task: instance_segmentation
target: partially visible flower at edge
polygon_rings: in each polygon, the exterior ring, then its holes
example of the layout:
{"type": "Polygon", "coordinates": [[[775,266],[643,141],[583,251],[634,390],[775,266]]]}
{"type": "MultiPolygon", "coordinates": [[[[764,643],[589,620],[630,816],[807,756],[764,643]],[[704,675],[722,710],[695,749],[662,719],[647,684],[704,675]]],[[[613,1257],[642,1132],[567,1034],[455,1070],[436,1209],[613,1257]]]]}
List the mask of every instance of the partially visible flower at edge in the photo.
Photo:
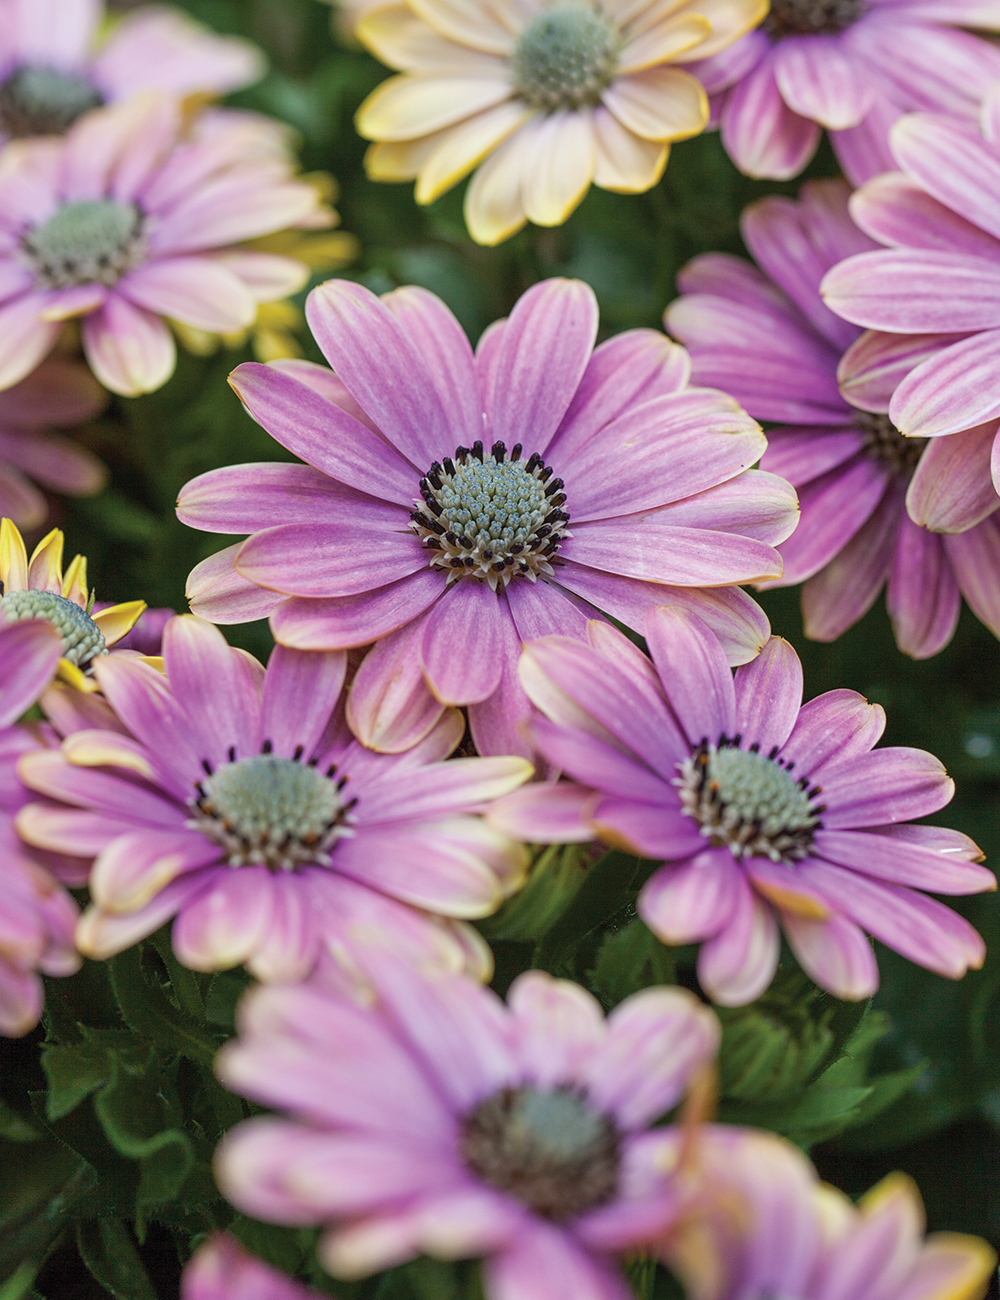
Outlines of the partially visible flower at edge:
{"type": "Polygon", "coordinates": [[[180,1300],[320,1300],[319,1293],[305,1287],[243,1249],[235,1239],[226,1233],[215,1233],[200,1245],[183,1270],[180,1287],[180,1300]]]}
{"type": "Polygon", "coordinates": [[[675,1129],[649,1126],[672,1110],[715,1055],[720,1030],[714,1014],[684,989],[646,989],[621,1002],[606,1019],[597,1000],[578,985],[533,970],[516,978],[504,1004],[495,993],[459,977],[423,974],[386,952],[371,952],[370,975],[378,1000],[362,1007],[306,987],[254,989],[238,1007],[238,1036],[217,1057],[217,1072],[225,1087],[291,1115],[250,1120],[228,1132],[216,1154],[216,1174],[224,1196],[254,1218],[296,1226],[323,1225],[319,1260],[335,1277],[357,1279],[423,1254],[443,1259],[484,1257],[483,1278],[488,1300],[529,1300],[559,1295],[584,1300],[626,1300],[631,1294],[616,1261],[659,1234],[672,1219],[677,1197],[664,1152],[674,1146],[675,1129]]]}
{"type": "Polygon", "coordinates": [[[58,664],[58,677],[80,690],[90,692],[99,690],[93,675],[94,665],[131,630],[146,608],[144,601],[132,601],[94,610],[94,593],[87,588],[87,560],[78,554],[64,571],[63,564],[64,535],[56,528],[40,541],[29,559],[21,533],[7,517],[0,523],[0,622],[43,619],[58,630],[64,647],[58,664]]]}
{"type": "Polygon", "coordinates": [[[803,0],[772,0],[769,14],[761,26],[718,55],[691,68],[712,98],[713,119],[720,127],[724,148],[741,171],[757,178],[788,179],[800,174],[814,154],[825,126],[843,172],[856,186],[894,167],[888,141],[891,125],[909,110],[932,110],[972,121],[982,98],[1000,77],[1000,51],[994,42],[960,28],[1000,31],[1000,15],[988,0],[803,0]]]}
{"type": "Polygon", "coordinates": [[[106,481],[107,469],[92,453],[70,438],[51,432],[47,426],[73,426],[89,420],[101,410],[107,397],[84,365],[70,358],[51,357],[13,388],[0,391],[0,516],[8,516],[20,529],[34,529],[45,521],[49,505],[37,486],[70,496],[89,496],[99,491],[106,481]]]}
{"type": "Polygon", "coordinates": [[[236,119],[205,134],[187,133],[178,101],[153,92],[85,115],[63,138],[15,141],[0,153],[0,234],[4,288],[0,312],[0,386],[8,387],[29,373],[52,348],[65,320],[80,318],[84,355],[98,379],[111,390],[130,396],[160,387],[173,373],[177,349],[164,317],[212,332],[239,330],[253,324],[259,303],[285,297],[305,285],[309,269],[298,261],[245,249],[242,242],[300,224],[327,224],[315,187],[295,180],[293,162],[276,148],[260,146],[247,157],[247,135],[260,134],[236,119]]]}
{"type": "Polygon", "coordinates": [[[698,1131],[689,1180],[690,1207],[667,1232],[658,1253],[683,1280],[689,1300],[762,1300],[775,1296],[795,1296],[799,1300],[848,1295],[854,1300],[883,1300],[888,1294],[899,1300],[980,1300],[996,1267],[996,1253],[983,1239],[944,1231],[925,1236],[925,1221],[920,1195],[913,1181],[901,1173],[887,1176],[854,1206],[840,1191],[819,1182],[814,1168],[797,1147],[773,1134],[724,1126],[709,1126],[698,1131]]]}
{"type": "Polygon", "coordinates": [[[593,184],[627,194],[649,190],[662,176],[671,142],[699,134],[708,122],[708,103],[700,83],[680,66],[726,48],[760,21],[767,9],[763,0],[683,0],[668,7],[650,0],[556,0],[530,0],[501,7],[422,0],[420,4],[386,4],[363,15],[354,32],[384,63],[403,72],[376,88],[357,112],[358,133],[376,142],[365,157],[368,174],[379,180],[417,180],[416,201],[428,204],[478,167],[466,193],[465,211],[469,232],[478,243],[494,245],[530,222],[543,226],[561,225],[593,184]]]}
{"type": "Polygon", "coordinates": [[[914,366],[927,339],[907,340],[909,348],[897,348],[892,369],[857,379],[848,378],[865,359],[885,362],[888,349],[830,311],[820,298],[819,283],[832,265],[877,246],[850,220],[847,185],[837,180],[804,184],[797,201],[775,195],[751,205],[741,216],[742,237],[764,273],[727,254],[709,253],[695,259],[679,273],[680,296],[666,310],[667,329],[689,348],[695,381],[725,388],[757,419],[779,422],[770,432],[761,467],[788,479],[799,492],[799,527],[781,546],[784,574],[768,586],[801,584],[805,636],[822,641],[833,641],[868,611],[883,588],[899,649],[919,660],[939,653],[955,634],[963,594],[975,613],[995,634],[1000,635],[1000,503],[989,468],[997,437],[997,419],[932,442],[903,437],[888,414],[893,387],[905,376],[905,351],[914,366]]]}
{"type": "Polygon", "coordinates": [[[90,853],[92,903],[76,935],[82,952],[101,960],[129,947],[174,917],[172,940],[179,961],[205,972],[244,964],[260,980],[299,981],[321,967],[331,978],[354,965],[354,951],[385,933],[414,958],[485,977],[490,971],[490,952],[465,919],[488,915],[524,882],[527,851],[477,815],[493,800],[531,777],[531,765],[519,757],[449,759],[465,729],[458,711],[449,711],[419,747],[397,756],[375,755],[358,744],[342,720],[346,655],[275,648],[266,670],[250,656],[228,646],[218,629],[190,615],[174,618],[164,631],[164,674],[129,653],[98,660],[94,674],[124,733],[105,730],[73,731],[59,752],[30,753],[21,764],[21,778],[49,801],[22,808],[16,825],[27,843],[53,852],[90,853]]]}
{"type": "Polygon", "coordinates": [[[593,838],[661,863],[638,895],[638,915],[665,944],[701,943],[697,969],[700,985],[720,1005],[745,1006],[768,988],[780,959],[779,925],[800,965],[817,984],[842,999],[864,1000],[878,988],[879,970],[867,933],[917,964],[954,980],[983,964],[986,945],[967,920],[926,893],[968,895],[998,887],[973,840],[955,830],[909,822],[945,807],[955,786],[933,754],[907,747],[874,748],[885,727],[885,713],[851,690],[832,690],[804,704],[802,663],[789,643],[773,637],[757,659],[731,673],[716,637],[689,611],[661,607],[648,612],[644,628],[652,662],[616,629],[592,622],[589,646],[558,636],[527,645],[521,663],[521,681],[541,715],[530,724],[538,751],[571,781],[531,785],[494,805],[488,815],[497,826],[530,842],[582,841],[593,838]]]}
{"type": "Polygon", "coordinates": [[[599,314],[593,290],[579,281],[549,280],[525,292],[509,316],[485,332],[475,356],[460,325],[438,297],[408,287],[379,298],[354,282],[333,281],[312,291],[306,316],[333,371],[305,362],[240,366],[230,381],[254,418],[307,465],[261,464],[230,466],[201,475],[181,489],[180,520],[204,531],[253,535],[203,562],[188,577],[192,610],[220,624],[270,617],[276,641],[306,650],[374,646],[353,682],[347,714],[356,735],[374,748],[392,751],[416,743],[449,706],[468,705],[472,735],[481,754],[531,753],[519,725],[530,708],[516,678],[521,642],[550,631],[580,634],[598,610],[639,630],[646,607],[659,602],[691,605],[717,630],[734,662],[752,659],[769,634],[764,613],[736,584],[779,576],[782,562],[774,548],[797,523],[797,499],[786,481],[751,468],[767,445],[758,425],[727,394],[688,386],[689,360],[683,350],[652,329],[627,331],[594,349],[599,314]]]}

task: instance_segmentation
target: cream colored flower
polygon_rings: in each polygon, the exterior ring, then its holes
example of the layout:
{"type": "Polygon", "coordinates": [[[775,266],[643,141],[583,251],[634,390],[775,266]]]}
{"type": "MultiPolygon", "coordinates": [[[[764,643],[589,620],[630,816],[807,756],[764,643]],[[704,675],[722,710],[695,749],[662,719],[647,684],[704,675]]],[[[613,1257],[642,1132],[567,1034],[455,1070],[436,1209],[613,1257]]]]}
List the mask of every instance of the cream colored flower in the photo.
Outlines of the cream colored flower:
{"type": "Polygon", "coordinates": [[[697,61],[722,51],[763,19],[768,0],[407,0],[383,5],[362,18],[355,33],[384,62],[402,72],[379,86],[358,111],[359,133],[374,141],[365,160],[370,177],[382,180],[417,180],[417,202],[428,204],[477,167],[466,196],[466,221],[475,241],[493,246],[520,229],[528,220],[545,227],[563,223],[593,184],[618,192],[639,193],[657,184],[667,160],[670,142],[700,134],[709,119],[705,91],[693,75],[674,65],[697,61]]]}

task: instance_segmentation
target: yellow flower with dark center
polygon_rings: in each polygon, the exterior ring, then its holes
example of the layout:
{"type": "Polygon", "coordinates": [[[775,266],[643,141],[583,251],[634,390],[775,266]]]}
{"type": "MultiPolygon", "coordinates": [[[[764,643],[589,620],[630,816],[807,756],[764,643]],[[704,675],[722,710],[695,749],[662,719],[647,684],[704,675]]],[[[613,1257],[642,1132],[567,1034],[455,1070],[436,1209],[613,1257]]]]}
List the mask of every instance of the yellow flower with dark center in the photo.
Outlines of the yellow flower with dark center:
{"type": "Polygon", "coordinates": [[[466,193],[465,212],[470,233],[480,244],[496,245],[530,221],[543,227],[562,224],[593,184],[617,192],[640,193],[656,185],[666,164],[671,142],[699,134],[708,123],[708,100],[701,83],[681,66],[719,53],[759,23],[768,12],[765,0],[407,0],[381,5],[361,18],[355,34],[384,62],[402,73],[378,86],[358,111],[357,130],[374,142],[365,157],[369,176],[379,180],[416,180],[416,201],[427,205],[478,167],[466,193]]]}
{"type": "Polygon", "coordinates": [[[63,565],[64,535],[56,528],[40,541],[29,559],[21,533],[9,518],[0,520],[0,623],[8,624],[28,619],[44,619],[54,625],[64,640],[57,676],[70,685],[87,693],[99,690],[92,674],[92,663],[128,634],[146,607],[145,601],[126,602],[93,613],[94,593],[87,589],[87,560],[78,554],[64,572],[63,565]]]}

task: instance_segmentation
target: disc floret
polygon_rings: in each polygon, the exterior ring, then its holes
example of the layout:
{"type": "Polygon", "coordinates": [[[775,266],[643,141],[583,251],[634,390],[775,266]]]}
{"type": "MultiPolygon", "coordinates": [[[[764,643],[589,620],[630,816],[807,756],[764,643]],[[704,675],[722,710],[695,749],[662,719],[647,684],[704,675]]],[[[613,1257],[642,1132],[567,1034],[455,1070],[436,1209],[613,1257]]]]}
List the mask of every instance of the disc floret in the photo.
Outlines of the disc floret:
{"type": "Polygon", "coordinates": [[[446,569],[449,584],[465,576],[486,582],[495,590],[506,587],[516,576],[536,581],[540,574],[553,575],[551,560],[568,534],[565,486],[536,452],[522,463],[522,445],[517,443],[508,454],[504,442],[496,442],[487,456],[480,440],[470,449],[460,446],[453,457],[434,463],[420,483],[421,499],[411,517],[414,529],[432,555],[430,566],[446,569]]]}
{"type": "Polygon", "coordinates": [[[87,668],[95,658],[108,653],[104,636],[87,609],[60,595],[49,590],[11,590],[0,599],[0,610],[8,623],[31,619],[44,619],[55,627],[63,639],[62,657],[71,664],[82,669],[87,668]]]}
{"type": "Polygon", "coordinates": [[[103,96],[88,79],[80,74],[47,66],[24,64],[17,68],[0,83],[0,132],[10,138],[27,138],[35,136],[64,134],[84,113],[103,105],[103,96]]]}
{"type": "Polygon", "coordinates": [[[858,411],[855,415],[855,423],[863,435],[865,452],[897,475],[909,475],[915,470],[927,442],[926,438],[904,436],[885,414],[858,411]]]}
{"type": "Polygon", "coordinates": [[[561,1222],[611,1201],[618,1191],[620,1168],[619,1135],[614,1122],[593,1107],[583,1090],[571,1086],[545,1090],[524,1086],[506,1088],[481,1102],[463,1121],[460,1147],[467,1166],[487,1184],[518,1199],[545,1218],[561,1222]]]}
{"type": "Polygon", "coordinates": [[[869,8],[866,0],[772,0],[770,12],[764,24],[765,29],[775,38],[798,35],[834,34],[845,30],[859,20],[869,8]]]}
{"type": "Polygon", "coordinates": [[[66,204],[45,222],[25,234],[22,240],[23,256],[40,286],[51,289],[66,289],[86,284],[99,283],[111,288],[128,272],[144,261],[146,249],[143,233],[144,218],[136,205],[103,199],[66,204]]]}
{"type": "Polygon", "coordinates": [[[720,737],[717,745],[704,741],[679,767],[674,783],[679,790],[683,811],[699,823],[701,833],[717,847],[728,847],[735,858],[764,857],[789,865],[808,856],[825,807],[814,802],[822,791],[804,776],[797,779],[791,774],[795,762],[780,758],[776,749],[763,756],[756,744],[741,749],[741,737],[720,737]]]}
{"type": "Polygon", "coordinates": [[[351,811],[358,800],[344,798],[347,776],[338,777],[336,764],[320,773],[314,760],[302,764],[300,748],[293,759],[274,755],[266,742],[263,753],[237,761],[234,748],[229,751],[230,762],[216,769],[205,760],[205,779],[197,784],[190,825],[225,850],[227,863],[233,867],[263,865],[274,871],[292,871],[305,864],[330,866],[330,851],[337,839],[351,835],[351,811]]]}
{"type": "Polygon", "coordinates": [[[599,6],[583,0],[559,0],[541,11],[524,30],[512,55],[511,65],[517,93],[532,106],[546,110],[577,109],[599,102],[601,91],[611,82],[617,66],[621,45],[621,37],[616,27],[599,6]]]}

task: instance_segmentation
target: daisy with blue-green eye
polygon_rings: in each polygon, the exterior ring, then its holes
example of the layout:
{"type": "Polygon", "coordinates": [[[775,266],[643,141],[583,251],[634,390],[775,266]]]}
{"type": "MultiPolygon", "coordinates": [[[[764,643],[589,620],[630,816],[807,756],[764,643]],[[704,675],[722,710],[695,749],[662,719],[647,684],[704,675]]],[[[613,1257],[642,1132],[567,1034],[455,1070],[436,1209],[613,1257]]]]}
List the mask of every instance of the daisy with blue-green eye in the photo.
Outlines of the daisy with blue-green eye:
{"type": "Polygon", "coordinates": [[[37,618],[51,623],[62,637],[62,655],[58,664],[57,677],[87,693],[99,690],[93,675],[93,663],[130,632],[147,605],[141,600],[114,605],[94,612],[94,593],[87,588],[87,559],[79,554],[63,569],[64,534],[56,528],[43,538],[29,558],[21,533],[9,518],[0,521],[0,622],[7,625],[37,618]]]}

